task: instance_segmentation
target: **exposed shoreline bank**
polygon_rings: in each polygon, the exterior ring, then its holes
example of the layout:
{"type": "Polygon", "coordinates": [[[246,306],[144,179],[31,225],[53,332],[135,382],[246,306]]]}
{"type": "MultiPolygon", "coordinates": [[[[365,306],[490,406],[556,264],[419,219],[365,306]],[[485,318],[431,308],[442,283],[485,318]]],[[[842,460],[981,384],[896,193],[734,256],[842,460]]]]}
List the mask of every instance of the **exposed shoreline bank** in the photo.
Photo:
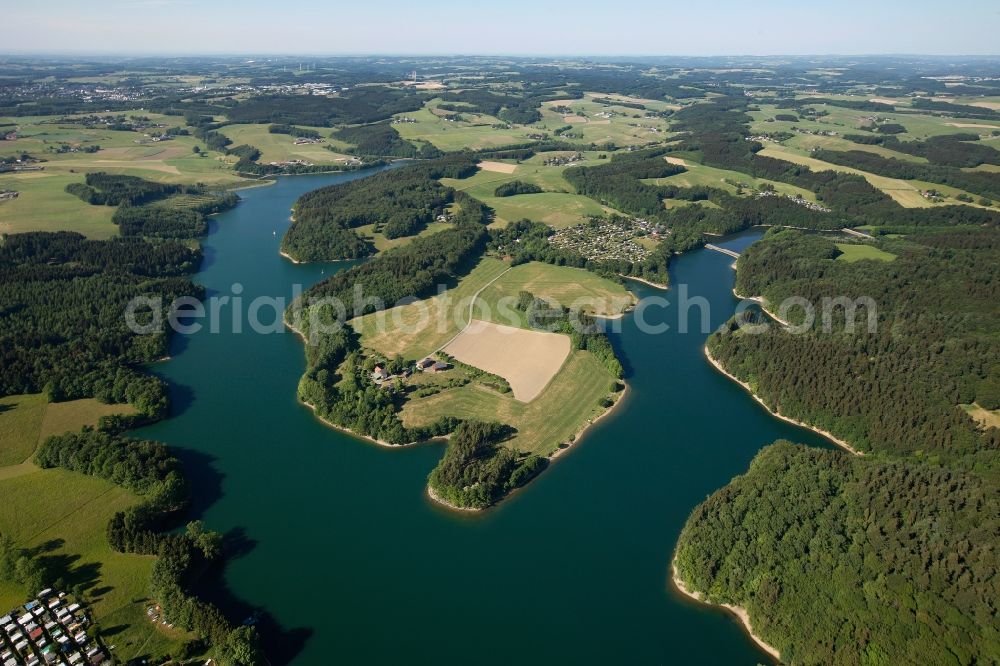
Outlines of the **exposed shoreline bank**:
{"type": "Polygon", "coordinates": [[[774,416],[789,423],[808,429],[828,439],[839,447],[856,456],[864,456],[864,452],[857,450],[845,441],[825,430],[782,414],[768,406],[759,396],[754,393],[748,383],[744,382],[726,370],[710,352],[706,343],[703,349],[705,356],[711,365],[722,374],[741,386],[762,406],[774,416]]]}
{"type": "Polygon", "coordinates": [[[716,603],[705,599],[700,592],[690,590],[679,576],[676,566],[676,555],[671,561],[671,582],[678,593],[698,603],[725,609],[738,618],[751,639],[763,650],[769,654],[776,660],[780,661],[780,651],[765,641],[761,637],[754,633],[748,611],[744,607],[723,603],[716,603]]]}
{"type": "Polygon", "coordinates": [[[279,250],[280,256],[286,259],[294,264],[301,264],[305,262],[303,262],[294,258],[288,254],[283,250],[279,250]]]}
{"type": "Polygon", "coordinates": [[[732,291],[735,298],[756,303],[767,316],[786,327],[792,327],[791,323],[777,315],[766,307],[766,302],[763,297],[755,296],[744,296],[738,293],[734,287],[732,291]]]}
{"type": "Polygon", "coordinates": [[[661,290],[669,290],[669,285],[657,283],[643,278],[621,274],[619,276],[627,280],[633,280],[654,288],[661,290]]]}

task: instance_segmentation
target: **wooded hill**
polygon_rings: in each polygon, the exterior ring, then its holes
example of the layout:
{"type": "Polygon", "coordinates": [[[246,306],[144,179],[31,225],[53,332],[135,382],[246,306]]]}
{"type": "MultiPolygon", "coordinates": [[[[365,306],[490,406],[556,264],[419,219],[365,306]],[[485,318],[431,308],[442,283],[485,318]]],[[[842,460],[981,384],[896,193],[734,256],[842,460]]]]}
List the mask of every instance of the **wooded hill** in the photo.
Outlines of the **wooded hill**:
{"type": "Polygon", "coordinates": [[[865,307],[855,313],[856,330],[846,329],[844,308],[835,309],[832,328],[825,332],[820,316],[806,334],[794,335],[773,324],[765,333],[752,334],[731,325],[708,339],[709,350],[727,370],[746,383],[773,410],[831,432],[867,454],[863,457],[782,444],[761,451],[749,470],[695,509],[679,540],[676,562],[683,580],[712,599],[748,607],[755,631],[781,651],[783,661],[805,664],[908,663],[990,663],[1000,658],[997,600],[1000,596],[1000,557],[993,546],[1000,541],[1000,428],[985,429],[960,407],[975,401],[994,409],[1000,403],[1000,232],[995,228],[959,227],[881,243],[898,257],[892,261],[837,262],[840,250],[827,239],[790,230],[774,231],[742,253],[738,263],[737,292],[763,296],[772,308],[792,294],[820,305],[822,297],[872,297],[877,305],[877,332],[868,334],[865,307]]]}
{"type": "Polygon", "coordinates": [[[406,166],[353,181],[327,186],[307,193],[298,199],[294,208],[294,219],[282,241],[282,251],[296,260],[307,261],[346,259],[368,256],[374,252],[374,247],[359,237],[352,229],[369,224],[389,239],[417,234],[455,199],[455,191],[441,184],[437,179],[445,177],[462,178],[476,172],[475,162],[466,156],[451,156],[443,159],[406,166]]]}

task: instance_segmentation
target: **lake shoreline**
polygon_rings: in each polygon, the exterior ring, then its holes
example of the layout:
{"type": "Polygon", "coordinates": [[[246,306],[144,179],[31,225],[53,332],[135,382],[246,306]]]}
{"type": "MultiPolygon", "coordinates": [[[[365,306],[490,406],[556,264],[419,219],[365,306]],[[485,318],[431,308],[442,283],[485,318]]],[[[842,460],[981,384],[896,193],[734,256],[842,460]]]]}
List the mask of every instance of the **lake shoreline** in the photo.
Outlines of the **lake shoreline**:
{"type": "Polygon", "coordinates": [[[772,415],[791,424],[808,429],[824,437],[851,454],[858,456],[865,456],[864,452],[855,449],[850,444],[827,431],[784,415],[768,406],[751,388],[748,383],[744,382],[725,369],[721,364],[711,353],[706,343],[704,347],[705,357],[714,368],[746,390],[752,397],[772,415]]]}
{"type": "Polygon", "coordinates": [[[571,440],[567,442],[565,447],[556,449],[553,453],[547,456],[550,461],[554,461],[568,452],[575,447],[596,424],[616,410],[624,401],[629,391],[629,387],[628,383],[622,380],[624,387],[620,395],[613,404],[608,407],[599,415],[587,423],[580,429],[578,433],[574,434],[571,440]]]}
{"type": "Polygon", "coordinates": [[[707,600],[700,592],[689,589],[679,575],[676,565],[676,555],[671,561],[671,581],[676,591],[683,596],[699,603],[727,610],[739,620],[750,637],[759,647],[780,662],[780,651],[765,641],[761,637],[754,633],[748,611],[744,607],[723,603],[717,603],[707,600]]]}
{"type": "Polygon", "coordinates": [[[627,280],[633,280],[641,283],[656,289],[663,290],[669,290],[669,285],[657,283],[643,278],[621,274],[619,276],[627,280]]]}
{"type": "MultiPolygon", "coordinates": [[[[403,444],[394,444],[355,432],[347,427],[336,424],[319,415],[316,406],[308,402],[298,401],[313,412],[314,417],[326,426],[355,438],[384,448],[401,449],[428,443],[447,441],[449,436],[434,437],[427,440],[410,442],[403,444]]],[[[588,431],[625,401],[629,391],[629,384],[622,379],[623,388],[620,396],[599,415],[587,423],[567,442],[565,447],[557,449],[546,457],[551,462],[562,456],[583,438],[588,431]]],[[[452,504],[438,495],[428,483],[427,494],[430,499],[449,509],[466,512],[477,512],[486,510],[505,500],[515,493],[519,488],[514,489],[492,505],[483,508],[467,507],[461,507],[452,504]]],[[[283,324],[302,340],[303,344],[308,344],[305,335],[284,317],[283,324]]]]}
{"type": "Polygon", "coordinates": [[[745,296],[738,293],[734,287],[732,291],[734,297],[743,300],[752,302],[757,304],[765,314],[775,321],[786,327],[792,327],[791,323],[774,313],[766,307],[766,302],[763,297],[745,296]]]}

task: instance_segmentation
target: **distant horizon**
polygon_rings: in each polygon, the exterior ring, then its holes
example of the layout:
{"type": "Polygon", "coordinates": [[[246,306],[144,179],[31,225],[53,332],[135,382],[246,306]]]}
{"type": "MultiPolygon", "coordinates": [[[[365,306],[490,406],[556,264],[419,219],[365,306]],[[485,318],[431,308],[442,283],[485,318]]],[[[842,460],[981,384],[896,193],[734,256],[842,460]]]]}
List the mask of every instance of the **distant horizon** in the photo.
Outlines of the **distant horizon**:
{"type": "Polygon", "coordinates": [[[773,0],[761,6],[730,0],[711,0],[695,5],[646,0],[615,6],[593,0],[578,0],[570,5],[557,6],[525,0],[510,0],[501,7],[449,0],[420,4],[402,0],[383,0],[377,3],[319,3],[312,0],[287,0],[279,5],[262,0],[214,0],[209,4],[186,0],[109,0],[100,4],[85,4],[69,0],[50,0],[44,3],[19,3],[4,9],[6,30],[4,48],[13,54],[247,55],[260,54],[330,55],[435,55],[476,53],[495,57],[523,53],[549,58],[585,53],[606,57],[640,57],[664,52],[682,57],[739,57],[888,54],[995,56],[1000,28],[1000,8],[988,0],[954,0],[945,7],[930,0],[886,0],[880,3],[844,0],[834,5],[803,4],[792,0],[773,0]]]}
{"type": "Polygon", "coordinates": [[[559,59],[641,59],[645,58],[712,59],[722,58],[751,59],[793,58],[797,59],[878,58],[983,59],[1000,58],[1000,53],[861,52],[856,53],[736,53],[693,54],[677,53],[542,53],[518,52],[443,52],[437,53],[373,51],[343,52],[263,52],[187,51],[41,50],[37,51],[26,50],[22,51],[0,51],[0,57],[146,57],[199,58],[213,57],[232,58],[370,58],[376,57],[397,58],[506,58],[525,59],[536,58],[559,59]]]}

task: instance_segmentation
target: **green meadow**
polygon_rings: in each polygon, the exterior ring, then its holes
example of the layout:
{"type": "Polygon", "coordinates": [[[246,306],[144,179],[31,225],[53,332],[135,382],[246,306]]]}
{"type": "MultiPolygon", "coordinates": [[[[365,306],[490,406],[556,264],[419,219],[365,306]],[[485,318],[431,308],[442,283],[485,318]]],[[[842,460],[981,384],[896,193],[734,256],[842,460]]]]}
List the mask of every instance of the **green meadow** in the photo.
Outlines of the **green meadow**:
{"type": "Polygon", "coordinates": [[[566,307],[582,306],[586,312],[602,316],[616,316],[635,303],[635,298],[622,285],[583,269],[548,264],[540,262],[529,262],[512,268],[482,291],[477,300],[476,316],[498,323],[510,325],[510,321],[498,315],[501,299],[507,299],[508,306],[517,299],[520,292],[525,291],[545,300],[566,307]]]}
{"type": "Polygon", "coordinates": [[[426,425],[443,416],[458,416],[464,418],[503,422],[514,426],[519,432],[504,445],[520,450],[545,455],[553,453],[562,444],[572,441],[577,433],[605,411],[598,401],[614,395],[612,387],[616,380],[590,352],[576,350],[572,352],[562,367],[541,394],[529,403],[518,402],[511,394],[502,394],[474,382],[426,397],[407,400],[400,415],[406,426],[426,425]]]}
{"type": "MultiPolygon", "coordinates": [[[[37,446],[47,436],[96,425],[100,415],[131,412],[128,406],[103,404],[91,399],[49,404],[42,394],[0,397],[0,517],[0,533],[11,537],[20,547],[34,549],[54,567],[65,572],[66,585],[83,589],[82,598],[93,610],[108,645],[116,645],[115,654],[122,662],[143,655],[162,655],[170,652],[187,636],[154,626],[145,615],[148,581],[154,558],[114,552],[107,543],[106,527],[113,514],[141,501],[138,496],[101,479],[60,469],[39,469],[29,460],[37,446]]],[[[0,607],[5,610],[26,600],[28,591],[9,581],[0,581],[0,607]]]]}
{"type": "Polygon", "coordinates": [[[852,263],[863,260],[894,261],[898,256],[882,250],[872,245],[867,244],[845,243],[837,243],[836,246],[843,253],[837,256],[837,260],[844,261],[848,263],[852,263]]]}
{"type": "Polygon", "coordinates": [[[234,145],[251,144],[262,152],[259,161],[263,163],[303,160],[316,164],[332,164],[345,161],[351,146],[343,142],[328,138],[333,129],[326,127],[297,126],[301,128],[313,130],[321,135],[322,144],[295,144],[295,137],[285,134],[270,133],[268,124],[237,124],[224,126],[220,131],[232,140],[234,145]],[[335,150],[329,150],[324,146],[331,146],[335,150]]]}
{"type": "Polygon", "coordinates": [[[475,150],[529,142],[528,136],[532,130],[516,125],[506,128],[495,129],[491,126],[502,124],[500,120],[492,116],[461,111],[462,120],[452,121],[445,119],[455,114],[438,108],[441,102],[439,99],[432,99],[419,111],[397,114],[396,118],[409,118],[417,121],[412,123],[400,123],[393,125],[404,139],[426,141],[444,151],[467,149],[475,150]]]}
{"type": "MultiPolygon", "coordinates": [[[[567,166],[545,166],[540,155],[516,164],[514,172],[510,174],[481,170],[471,177],[462,180],[442,179],[442,183],[466,192],[494,209],[497,225],[505,225],[511,222],[526,219],[542,222],[556,228],[576,225],[592,216],[600,216],[614,211],[588,197],[577,195],[562,175],[567,166]],[[546,191],[542,193],[497,197],[494,193],[498,186],[516,180],[534,184],[546,191]]],[[[575,165],[591,166],[598,163],[597,152],[584,153],[585,159],[575,165]]],[[[546,158],[555,155],[569,155],[573,153],[547,153],[546,158]]]]}

